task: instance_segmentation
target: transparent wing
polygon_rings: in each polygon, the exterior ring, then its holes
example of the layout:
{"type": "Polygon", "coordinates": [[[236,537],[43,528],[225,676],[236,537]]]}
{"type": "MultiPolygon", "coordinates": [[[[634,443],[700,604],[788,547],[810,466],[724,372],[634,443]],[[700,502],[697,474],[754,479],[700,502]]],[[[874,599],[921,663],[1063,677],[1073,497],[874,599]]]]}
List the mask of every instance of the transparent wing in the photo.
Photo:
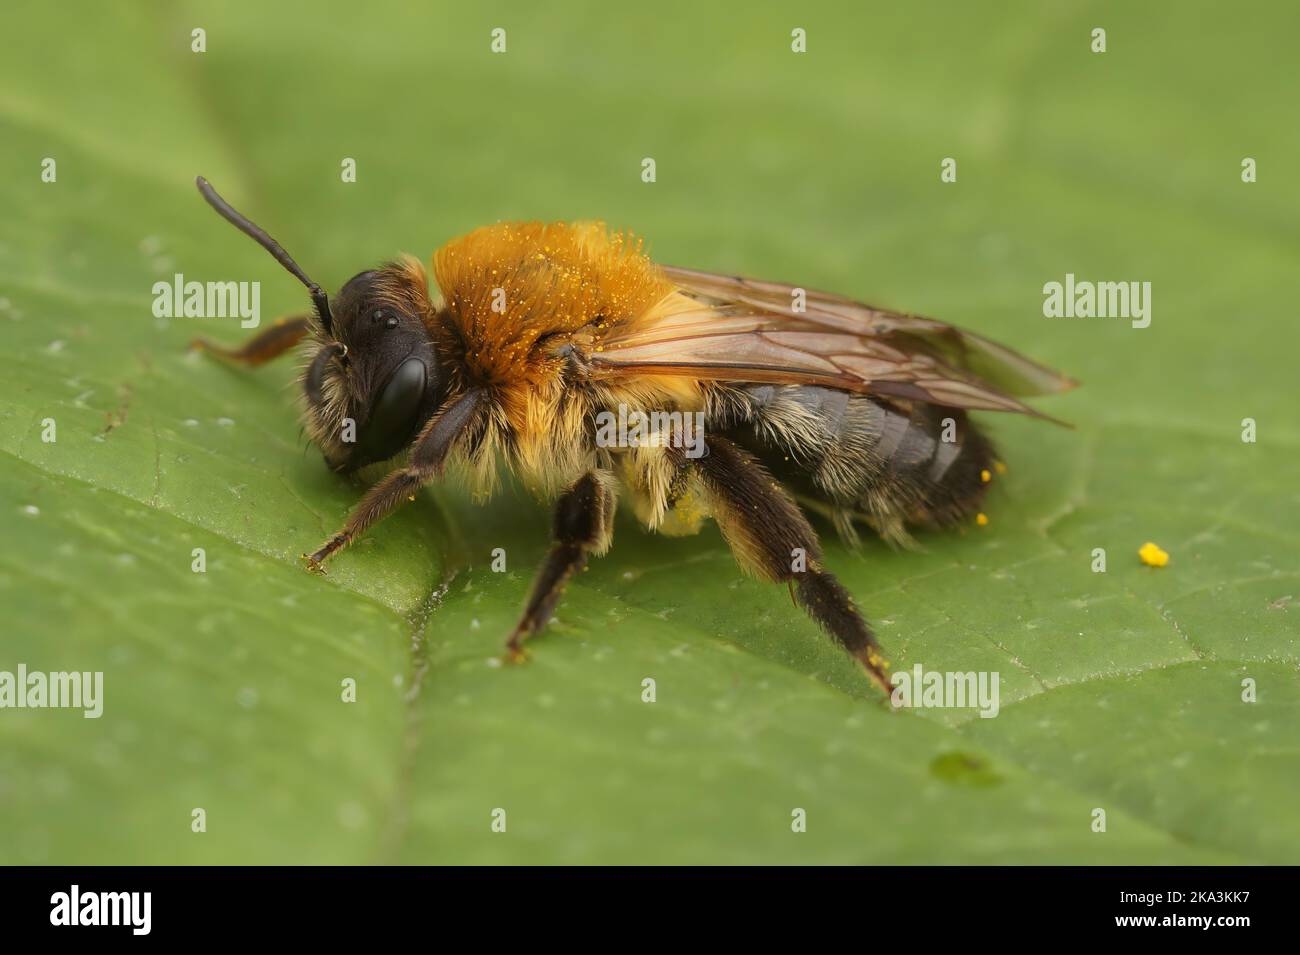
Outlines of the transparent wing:
{"type": "Polygon", "coordinates": [[[873,308],[842,297],[810,290],[805,292],[805,310],[794,312],[794,286],[668,267],[663,271],[679,289],[646,321],[603,340],[601,351],[591,357],[597,374],[680,374],[706,379],[818,384],[856,392],[915,399],[958,408],[1010,411],[1039,415],[1016,396],[1051,394],[1072,388],[1077,383],[1005,347],[942,322],[873,308]]]}

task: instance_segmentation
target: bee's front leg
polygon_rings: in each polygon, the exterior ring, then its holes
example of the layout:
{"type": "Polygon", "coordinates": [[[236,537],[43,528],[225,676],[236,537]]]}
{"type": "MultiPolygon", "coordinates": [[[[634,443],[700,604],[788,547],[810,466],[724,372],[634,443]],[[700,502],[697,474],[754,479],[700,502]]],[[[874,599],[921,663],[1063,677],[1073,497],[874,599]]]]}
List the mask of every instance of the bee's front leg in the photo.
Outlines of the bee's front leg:
{"type": "Polygon", "coordinates": [[[507,641],[506,657],[514,663],[523,660],[522,642],[544,627],[569,580],[585,567],[589,554],[604,554],[611,543],[616,496],[613,489],[613,477],[607,472],[589,472],[577,480],[558,500],[555,508],[553,530],[554,543],[540,569],[524,612],[507,641]]]}
{"type": "Polygon", "coordinates": [[[197,337],[191,340],[190,349],[208,352],[233,363],[250,367],[257,367],[289,351],[310,332],[312,318],[310,314],[281,318],[258,333],[237,348],[231,348],[214,342],[204,337],[197,337]]]}
{"type": "Polygon", "coordinates": [[[448,456],[458,440],[476,422],[483,393],[477,389],[466,392],[448,404],[424,427],[411,446],[410,465],[391,472],[371,488],[352,512],[344,527],[313,553],[302,557],[310,571],[323,574],[325,560],[348,545],[373,524],[380,520],[406,500],[412,500],[420,487],[442,473],[448,456]]]}

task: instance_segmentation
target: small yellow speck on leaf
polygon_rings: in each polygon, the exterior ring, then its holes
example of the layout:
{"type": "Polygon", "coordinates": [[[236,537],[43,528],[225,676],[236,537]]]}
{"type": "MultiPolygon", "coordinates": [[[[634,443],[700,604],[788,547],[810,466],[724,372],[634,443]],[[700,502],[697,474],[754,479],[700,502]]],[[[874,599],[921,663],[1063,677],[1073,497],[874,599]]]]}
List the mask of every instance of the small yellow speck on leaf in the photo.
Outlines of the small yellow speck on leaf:
{"type": "Polygon", "coordinates": [[[1000,461],[994,462],[994,467],[996,471],[999,475],[1005,475],[1007,472],[1007,467],[1004,463],[1000,461]]]}
{"type": "Polygon", "coordinates": [[[989,470],[983,469],[980,473],[980,478],[983,483],[987,483],[991,481],[991,474],[989,470]]]}
{"type": "Polygon", "coordinates": [[[1167,565],[1169,561],[1169,554],[1153,542],[1146,542],[1138,551],[1139,556],[1143,563],[1153,567],[1163,567],[1167,565]]]}
{"type": "Polygon", "coordinates": [[[986,526],[989,522],[989,518],[985,514],[981,512],[976,515],[976,521],[977,525],[982,526],[986,526]]]}

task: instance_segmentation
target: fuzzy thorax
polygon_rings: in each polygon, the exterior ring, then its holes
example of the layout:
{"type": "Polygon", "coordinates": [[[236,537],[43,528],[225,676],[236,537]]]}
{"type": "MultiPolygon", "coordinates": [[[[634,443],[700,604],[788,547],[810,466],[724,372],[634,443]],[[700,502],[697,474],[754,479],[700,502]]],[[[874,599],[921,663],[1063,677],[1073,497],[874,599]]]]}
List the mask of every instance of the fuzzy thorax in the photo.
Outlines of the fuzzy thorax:
{"type": "MultiPolygon", "coordinates": [[[[434,276],[442,295],[437,321],[440,352],[461,369],[467,385],[489,388],[494,399],[483,439],[485,456],[499,453],[518,468],[526,483],[549,495],[600,462],[594,445],[592,420],[597,411],[623,402],[649,410],[701,406],[698,383],[673,377],[597,383],[584,380],[583,361],[602,350],[602,339],[650,323],[675,288],[642,251],[640,241],[627,233],[608,233],[603,223],[504,223],[482,228],[444,246],[433,257],[434,276]]],[[[486,468],[474,469],[486,478],[486,468]]]]}

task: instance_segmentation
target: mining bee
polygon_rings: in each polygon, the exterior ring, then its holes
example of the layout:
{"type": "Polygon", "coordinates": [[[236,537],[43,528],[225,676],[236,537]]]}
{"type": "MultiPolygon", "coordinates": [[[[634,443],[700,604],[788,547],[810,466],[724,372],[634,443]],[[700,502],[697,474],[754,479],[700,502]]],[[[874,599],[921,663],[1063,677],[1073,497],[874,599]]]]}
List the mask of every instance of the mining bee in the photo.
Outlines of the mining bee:
{"type": "Polygon", "coordinates": [[[611,544],[616,499],[621,489],[647,528],[670,534],[694,534],[708,517],[716,521],[742,569],[765,580],[788,583],[793,599],[888,692],[887,662],[849,593],[825,568],[818,537],[800,507],[823,514],[850,543],[864,524],[896,546],[910,543],[909,527],[949,527],[975,518],[997,464],[990,442],[967,416],[970,409],[1038,414],[1015,397],[1060,392],[1075,382],[988,340],[938,321],[878,309],[835,295],[769,282],[656,265],[633,237],[594,223],[505,222],[481,228],[442,247],[432,257],[436,295],[419,260],[407,256],[353,276],[332,300],[268,234],[230,206],[201,176],[197,188],[218,214],[256,241],[309,290],[313,311],[275,323],[235,350],[199,339],[196,345],[237,363],[255,367],[304,343],[306,363],[301,377],[305,428],[332,469],[343,474],[400,456],[402,462],[369,489],[340,530],[304,559],[314,571],[452,464],[482,497],[492,492],[501,459],[533,490],[554,502],[553,542],[506,648],[510,659],[521,658],[523,641],[546,625],[568,580],[611,544]],[[672,440],[637,441],[625,447],[597,441],[595,420],[612,411],[701,413],[707,453],[692,455],[672,440]]]}

